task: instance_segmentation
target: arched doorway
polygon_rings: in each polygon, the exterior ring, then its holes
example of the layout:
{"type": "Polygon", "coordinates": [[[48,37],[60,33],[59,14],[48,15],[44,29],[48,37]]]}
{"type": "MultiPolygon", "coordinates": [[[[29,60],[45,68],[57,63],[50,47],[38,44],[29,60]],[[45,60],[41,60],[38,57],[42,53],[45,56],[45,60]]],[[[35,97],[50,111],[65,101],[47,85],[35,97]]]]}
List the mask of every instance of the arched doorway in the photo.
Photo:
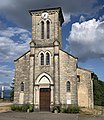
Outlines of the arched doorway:
{"type": "Polygon", "coordinates": [[[36,85],[35,88],[35,99],[36,101],[35,102],[40,111],[50,111],[50,109],[53,104],[53,82],[51,78],[48,74],[44,73],[40,75],[37,79],[35,85],[36,85]]]}
{"type": "Polygon", "coordinates": [[[51,89],[49,88],[40,88],[40,111],[50,111],[50,98],[51,100],[50,96],[51,97],[50,93],[51,95],[51,89]]]}

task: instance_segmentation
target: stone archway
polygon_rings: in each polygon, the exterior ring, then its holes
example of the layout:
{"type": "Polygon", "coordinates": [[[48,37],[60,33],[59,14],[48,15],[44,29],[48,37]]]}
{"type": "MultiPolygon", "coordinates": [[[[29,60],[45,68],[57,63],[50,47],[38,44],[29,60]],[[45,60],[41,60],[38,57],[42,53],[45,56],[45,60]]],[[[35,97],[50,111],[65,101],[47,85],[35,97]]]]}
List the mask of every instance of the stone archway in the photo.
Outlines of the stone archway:
{"type": "Polygon", "coordinates": [[[53,81],[49,75],[45,73],[44,73],[40,75],[39,76],[36,81],[35,83],[34,92],[34,103],[38,110],[39,109],[41,111],[49,111],[51,107],[53,104],[53,81]]]}
{"type": "Polygon", "coordinates": [[[47,78],[47,80],[46,78],[47,84],[53,84],[53,80],[52,80],[51,76],[45,73],[43,73],[39,75],[35,83],[39,85],[40,83],[40,81],[42,81],[44,77],[47,78]]]}

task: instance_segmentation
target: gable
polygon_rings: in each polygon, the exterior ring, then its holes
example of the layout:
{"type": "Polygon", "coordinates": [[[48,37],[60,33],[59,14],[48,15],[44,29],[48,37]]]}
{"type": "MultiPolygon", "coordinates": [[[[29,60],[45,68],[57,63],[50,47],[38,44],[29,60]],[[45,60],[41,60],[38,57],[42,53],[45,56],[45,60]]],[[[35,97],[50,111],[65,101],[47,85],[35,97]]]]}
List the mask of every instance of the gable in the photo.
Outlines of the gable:
{"type": "Polygon", "coordinates": [[[15,60],[13,61],[15,62],[19,61],[21,59],[25,56],[29,54],[30,54],[30,50],[28,51],[15,60]]]}

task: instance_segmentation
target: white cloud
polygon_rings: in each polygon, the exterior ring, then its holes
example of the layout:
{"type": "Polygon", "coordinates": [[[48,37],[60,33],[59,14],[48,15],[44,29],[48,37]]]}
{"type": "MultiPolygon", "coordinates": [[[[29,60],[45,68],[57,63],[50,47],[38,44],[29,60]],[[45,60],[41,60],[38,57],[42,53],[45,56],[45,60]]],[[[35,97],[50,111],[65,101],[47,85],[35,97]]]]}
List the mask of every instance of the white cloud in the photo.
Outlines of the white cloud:
{"type": "Polygon", "coordinates": [[[21,55],[25,52],[29,50],[29,41],[31,40],[31,36],[30,32],[26,30],[21,28],[16,28],[18,27],[14,28],[10,27],[5,30],[0,30],[0,61],[9,61],[13,60],[12,61],[17,58],[17,57],[21,55]],[[16,38],[17,36],[17,40],[16,38]]]}
{"type": "Polygon", "coordinates": [[[1,87],[4,86],[4,91],[6,89],[7,90],[11,89],[10,86],[10,82],[0,82],[0,89],[1,91],[1,87]]]}
{"type": "Polygon", "coordinates": [[[77,56],[80,60],[86,60],[90,58],[103,58],[104,56],[104,22],[99,20],[97,21],[96,19],[92,19],[92,20],[87,21],[80,23],[82,24],[78,23],[74,23],[72,26],[72,28],[69,36],[68,39],[71,48],[70,48],[72,53],[77,56]]]}
{"type": "Polygon", "coordinates": [[[85,17],[81,15],[79,21],[80,22],[84,22],[85,21],[85,17]]]}
{"type": "Polygon", "coordinates": [[[4,83],[0,81],[0,85],[2,85],[4,83]]]}
{"type": "MultiPolygon", "coordinates": [[[[7,80],[11,81],[14,76],[14,70],[13,61],[20,56],[29,50],[29,43],[31,39],[31,33],[25,29],[14,27],[15,28],[9,27],[6,29],[0,30],[0,79],[1,81],[5,81],[7,80]]],[[[8,89],[8,85],[5,84],[5,87],[6,85],[8,89]]]]}
{"type": "Polygon", "coordinates": [[[74,0],[47,0],[49,1],[45,0],[18,0],[20,1],[16,0],[2,0],[0,3],[0,13],[4,15],[8,19],[13,21],[17,24],[21,25],[23,27],[27,28],[31,26],[31,16],[29,16],[28,11],[30,9],[36,9],[50,7],[61,6],[64,12],[64,13],[68,14],[70,12],[72,14],[89,13],[96,12],[96,10],[91,8],[95,8],[93,6],[96,2],[96,0],[76,0],[78,1],[74,0]]]}
{"type": "Polygon", "coordinates": [[[16,35],[26,33],[30,34],[30,32],[25,29],[20,28],[16,27],[12,28],[14,27],[8,27],[8,28],[4,30],[0,30],[0,36],[8,37],[12,37],[16,35]]]}
{"type": "Polygon", "coordinates": [[[70,13],[65,13],[63,14],[64,18],[64,24],[62,25],[65,25],[70,22],[70,16],[71,18],[70,13]]]}
{"type": "Polygon", "coordinates": [[[101,20],[99,21],[104,21],[104,15],[103,15],[99,18],[101,20]]]}
{"type": "Polygon", "coordinates": [[[29,35],[24,33],[25,34],[21,34],[20,37],[21,40],[29,42],[30,40],[30,39],[29,35]]]}
{"type": "Polygon", "coordinates": [[[13,69],[8,67],[8,65],[0,65],[0,78],[3,77],[10,77],[11,78],[12,77],[13,79],[14,75],[14,70],[13,69]]]}
{"type": "MultiPolygon", "coordinates": [[[[14,76],[14,70],[13,61],[21,55],[28,51],[29,49],[29,43],[31,39],[31,33],[25,29],[20,28],[16,27],[12,28],[14,27],[8,27],[8,28],[1,30],[0,31],[0,81],[11,81],[14,76]]],[[[7,86],[6,88],[8,88],[8,86],[9,85],[4,85],[7,86]]]]}

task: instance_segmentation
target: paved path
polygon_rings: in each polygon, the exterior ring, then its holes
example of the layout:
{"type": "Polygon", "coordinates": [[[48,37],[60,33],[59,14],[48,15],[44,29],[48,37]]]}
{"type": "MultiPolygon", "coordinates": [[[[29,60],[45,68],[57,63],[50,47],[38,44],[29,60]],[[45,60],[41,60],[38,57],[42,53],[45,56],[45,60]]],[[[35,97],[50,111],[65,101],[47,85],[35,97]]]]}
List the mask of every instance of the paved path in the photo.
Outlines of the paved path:
{"type": "Polygon", "coordinates": [[[9,112],[7,113],[0,113],[0,120],[104,120],[104,116],[97,116],[85,115],[71,114],[65,114],[61,113],[59,114],[44,112],[36,112],[30,113],[16,112],[9,112]]]}

